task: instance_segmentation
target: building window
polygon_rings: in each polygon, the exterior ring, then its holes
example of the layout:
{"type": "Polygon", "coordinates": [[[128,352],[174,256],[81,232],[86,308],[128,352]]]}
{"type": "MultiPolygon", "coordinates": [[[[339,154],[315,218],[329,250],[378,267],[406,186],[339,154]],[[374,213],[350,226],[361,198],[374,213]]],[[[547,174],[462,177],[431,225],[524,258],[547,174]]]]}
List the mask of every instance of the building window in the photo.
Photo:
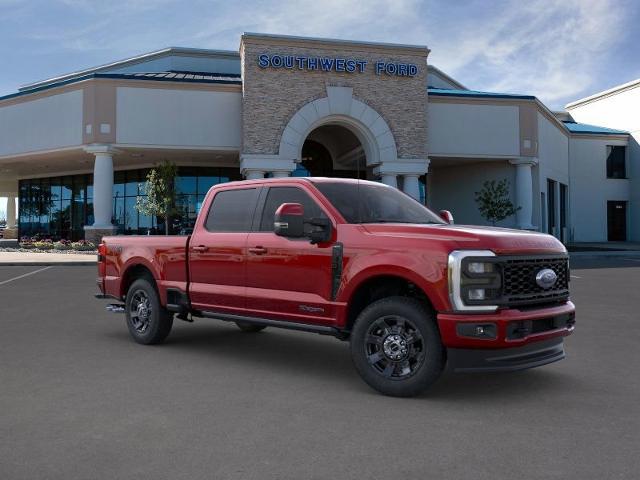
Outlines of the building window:
{"type": "Polygon", "coordinates": [[[567,220],[568,196],[568,186],[561,183],[560,186],[560,226],[563,230],[567,225],[566,218],[567,220]]]}
{"type": "Polygon", "coordinates": [[[554,235],[557,226],[556,219],[556,181],[547,178],[547,233],[554,235]]]}
{"type": "Polygon", "coordinates": [[[626,178],[626,146],[607,146],[607,160],[606,164],[607,172],[607,178],[612,179],[622,179],[626,178]]]}
{"type": "MultiPolygon", "coordinates": [[[[78,240],[84,237],[84,225],[93,225],[93,176],[89,174],[71,176],[21,180],[19,187],[19,231],[21,236],[37,236],[45,238],[78,240]]],[[[211,186],[216,184],[241,179],[238,168],[197,167],[179,167],[175,183],[177,194],[176,206],[179,213],[171,220],[170,229],[171,233],[190,233],[205,195],[211,186]]],[[[115,171],[112,202],[113,223],[117,228],[117,234],[164,234],[164,225],[156,218],[140,214],[135,207],[137,197],[144,195],[144,184],[148,170],[115,171]]]]}

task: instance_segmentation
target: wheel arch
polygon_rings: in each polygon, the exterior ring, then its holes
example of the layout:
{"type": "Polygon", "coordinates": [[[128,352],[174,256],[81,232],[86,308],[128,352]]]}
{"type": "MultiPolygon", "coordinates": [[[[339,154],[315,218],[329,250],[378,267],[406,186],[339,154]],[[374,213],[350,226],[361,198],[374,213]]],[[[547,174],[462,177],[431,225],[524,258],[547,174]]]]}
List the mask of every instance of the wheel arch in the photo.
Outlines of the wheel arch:
{"type": "Polygon", "coordinates": [[[349,292],[345,292],[347,306],[343,320],[344,327],[347,331],[351,330],[358,316],[366,306],[380,299],[392,296],[405,296],[420,299],[430,310],[437,311],[428,292],[417,278],[414,272],[394,272],[390,273],[372,272],[367,275],[359,275],[357,279],[351,281],[356,283],[349,292]]]}
{"type": "Polygon", "coordinates": [[[129,288],[134,281],[140,278],[148,278],[158,293],[158,286],[152,268],[143,261],[132,261],[124,270],[121,278],[120,287],[120,295],[123,299],[125,297],[129,288]]]}

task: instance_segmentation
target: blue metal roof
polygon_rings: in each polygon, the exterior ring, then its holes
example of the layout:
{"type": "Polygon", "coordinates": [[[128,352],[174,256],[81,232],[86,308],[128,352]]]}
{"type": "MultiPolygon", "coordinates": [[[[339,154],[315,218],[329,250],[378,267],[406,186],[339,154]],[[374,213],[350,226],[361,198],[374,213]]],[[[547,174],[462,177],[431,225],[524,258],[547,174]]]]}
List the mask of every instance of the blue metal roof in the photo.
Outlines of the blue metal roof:
{"type": "Polygon", "coordinates": [[[95,78],[125,79],[136,80],[163,81],[174,82],[197,83],[222,84],[242,84],[240,75],[232,74],[222,74],[199,72],[184,72],[170,71],[168,72],[130,73],[94,73],[33,88],[0,97],[0,101],[2,100],[24,96],[33,93],[38,92],[95,78]]]}
{"type": "MultiPolygon", "coordinates": [[[[119,74],[117,78],[140,79],[162,80],[169,81],[201,81],[219,83],[241,83],[241,78],[239,74],[227,74],[203,72],[196,72],[171,70],[166,72],[139,72],[119,74]]],[[[98,73],[97,75],[101,77],[114,74],[102,74],[98,73]]]]}
{"type": "Polygon", "coordinates": [[[564,125],[568,128],[571,133],[588,134],[620,135],[625,135],[630,133],[623,130],[619,130],[603,127],[580,123],[568,121],[563,121],[564,125]]]}
{"type": "Polygon", "coordinates": [[[537,97],[531,95],[527,95],[506,93],[489,92],[469,90],[445,89],[428,87],[428,95],[444,96],[465,97],[490,98],[501,98],[522,99],[533,100],[537,97]]]}

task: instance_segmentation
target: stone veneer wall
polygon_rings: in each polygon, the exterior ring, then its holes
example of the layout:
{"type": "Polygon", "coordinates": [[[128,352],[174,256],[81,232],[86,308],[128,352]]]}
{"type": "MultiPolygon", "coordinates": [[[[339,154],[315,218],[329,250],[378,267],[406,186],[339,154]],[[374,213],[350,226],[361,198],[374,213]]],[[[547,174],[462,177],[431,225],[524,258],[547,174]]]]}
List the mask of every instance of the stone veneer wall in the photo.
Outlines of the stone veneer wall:
{"type": "Polygon", "coordinates": [[[327,96],[326,86],[344,86],[353,88],[353,97],[367,104],[381,115],[390,127],[396,143],[399,158],[414,158],[425,159],[427,155],[427,49],[365,45],[350,43],[338,44],[296,39],[287,45],[286,40],[243,36],[241,47],[243,78],[243,137],[242,152],[246,154],[277,154],[283,130],[294,113],[310,101],[327,96]],[[368,61],[365,73],[350,73],[314,71],[280,68],[259,68],[258,57],[262,53],[300,56],[353,58],[368,61]],[[385,74],[375,75],[375,61],[417,64],[419,73],[413,77],[389,76],[385,74]]]}

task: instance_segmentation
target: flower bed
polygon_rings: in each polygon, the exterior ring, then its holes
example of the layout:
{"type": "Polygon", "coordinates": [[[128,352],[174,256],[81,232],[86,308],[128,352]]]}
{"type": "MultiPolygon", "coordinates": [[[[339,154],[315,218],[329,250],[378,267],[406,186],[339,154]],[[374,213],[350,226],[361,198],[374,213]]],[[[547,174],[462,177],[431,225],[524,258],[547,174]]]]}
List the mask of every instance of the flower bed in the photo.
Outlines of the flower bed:
{"type": "Polygon", "coordinates": [[[28,252],[43,253],[96,254],[98,249],[94,243],[83,240],[74,242],[62,239],[55,241],[49,238],[31,237],[22,237],[19,242],[19,248],[0,248],[0,252],[28,252]]]}

